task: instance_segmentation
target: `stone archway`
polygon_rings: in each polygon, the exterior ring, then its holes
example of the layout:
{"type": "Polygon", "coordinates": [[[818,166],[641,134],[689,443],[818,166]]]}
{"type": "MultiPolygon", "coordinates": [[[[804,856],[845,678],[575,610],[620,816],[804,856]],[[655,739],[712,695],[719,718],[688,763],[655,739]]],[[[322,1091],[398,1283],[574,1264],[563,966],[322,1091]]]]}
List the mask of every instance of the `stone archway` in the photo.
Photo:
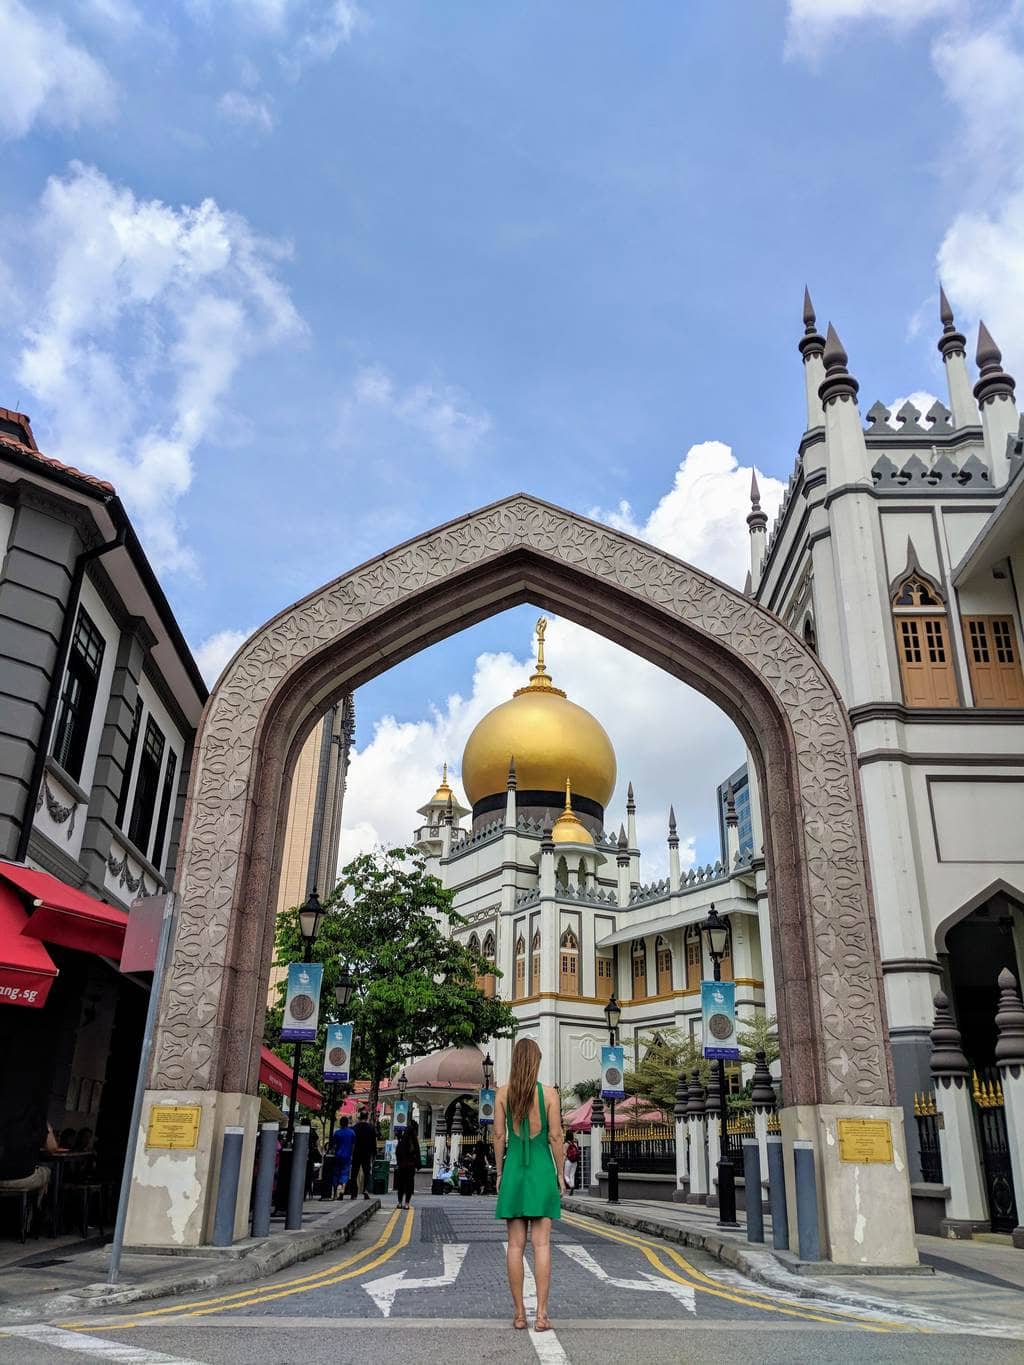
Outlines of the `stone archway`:
{"type": "MultiPolygon", "coordinates": [[[[433,530],[347,573],[276,616],[245,643],[224,672],[208,703],[196,745],[180,870],[175,941],[164,989],[147,1105],[194,1096],[211,1114],[212,1133],[234,1121],[250,1129],[273,931],[273,909],[288,778],[304,736],[332,700],[427,646],[508,607],[528,601],[573,619],[651,661],[711,698],[735,721],[754,756],[763,793],[783,1067],[793,1111],[891,1106],[892,1087],[881,983],[851,736],[841,699],[817,659],[776,617],[745,597],[660,549],[521,493],[433,530]]],[[[196,1167],[200,1212],[189,1218],[185,1240],[197,1240],[215,1173],[208,1153],[205,1172],[196,1167]]],[[[162,1187],[158,1159],[136,1163],[136,1182],[162,1187]]],[[[158,1228],[139,1221],[128,1240],[165,1241],[158,1228]]]]}

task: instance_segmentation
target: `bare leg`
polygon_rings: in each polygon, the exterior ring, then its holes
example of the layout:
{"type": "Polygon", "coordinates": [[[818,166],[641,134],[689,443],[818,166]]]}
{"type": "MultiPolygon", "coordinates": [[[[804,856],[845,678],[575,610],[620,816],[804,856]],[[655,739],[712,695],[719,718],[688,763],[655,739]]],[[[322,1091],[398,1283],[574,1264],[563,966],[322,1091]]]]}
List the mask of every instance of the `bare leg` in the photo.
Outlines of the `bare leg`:
{"type": "Polygon", "coordinates": [[[526,1318],[523,1300],[524,1270],[524,1254],[528,1224],[524,1218],[507,1219],[508,1244],[507,1255],[507,1269],[510,1291],[513,1299],[514,1309],[513,1325],[517,1327],[526,1327],[526,1318]]]}
{"type": "Polygon", "coordinates": [[[551,1276],[551,1248],[550,1244],[551,1222],[549,1218],[532,1219],[530,1235],[533,1249],[534,1271],[537,1288],[537,1301],[536,1326],[537,1330],[547,1330],[550,1326],[547,1310],[551,1276]]]}

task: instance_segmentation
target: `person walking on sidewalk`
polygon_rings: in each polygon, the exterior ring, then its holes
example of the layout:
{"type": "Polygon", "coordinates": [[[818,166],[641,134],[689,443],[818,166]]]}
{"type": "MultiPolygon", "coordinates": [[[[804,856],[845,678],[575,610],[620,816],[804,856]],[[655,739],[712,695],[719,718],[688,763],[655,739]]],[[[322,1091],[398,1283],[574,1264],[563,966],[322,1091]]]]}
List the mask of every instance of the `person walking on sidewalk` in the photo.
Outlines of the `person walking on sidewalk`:
{"type": "Polygon", "coordinates": [[[576,1175],[580,1156],[580,1149],[573,1134],[570,1134],[565,1150],[565,1158],[563,1172],[564,1185],[566,1193],[572,1193],[575,1188],[576,1175]]]}
{"type": "Polygon", "coordinates": [[[364,1108],[359,1111],[358,1120],[354,1127],[354,1144],[352,1158],[352,1170],[348,1188],[353,1200],[358,1196],[358,1180],[361,1171],[363,1176],[363,1198],[369,1200],[372,1182],[372,1164],[376,1151],[376,1132],[374,1127],[368,1120],[368,1111],[364,1108]]]}
{"type": "Polygon", "coordinates": [[[332,1140],[335,1161],[332,1177],[333,1184],[332,1197],[336,1198],[343,1197],[351,1175],[352,1156],[355,1142],[355,1135],[348,1116],[342,1116],[332,1140]]]}
{"type": "Polygon", "coordinates": [[[418,1123],[412,1120],[397,1141],[395,1151],[395,1185],[397,1196],[397,1208],[410,1209],[414,1189],[416,1172],[422,1164],[418,1134],[418,1123]]]}
{"type": "Polygon", "coordinates": [[[559,1183],[564,1160],[559,1091],[537,1082],[542,1052],[533,1039],[521,1039],[514,1044],[508,1083],[497,1090],[495,1111],[494,1140],[498,1193],[495,1216],[508,1221],[507,1273],[514,1306],[513,1328],[522,1330],[528,1327],[523,1298],[525,1248],[528,1230],[533,1247],[537,1300],[535,1329],[539,1332],[552,1328],[547,1311],[551,1276],[550,1221],[561,1217],[561,1201],[559,1183]]]}

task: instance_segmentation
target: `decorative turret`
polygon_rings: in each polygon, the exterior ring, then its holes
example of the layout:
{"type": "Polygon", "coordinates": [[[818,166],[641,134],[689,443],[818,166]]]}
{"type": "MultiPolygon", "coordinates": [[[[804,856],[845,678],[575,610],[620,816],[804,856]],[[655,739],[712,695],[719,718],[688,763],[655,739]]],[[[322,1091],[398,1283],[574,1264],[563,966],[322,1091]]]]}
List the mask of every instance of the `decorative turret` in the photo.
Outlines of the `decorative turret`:
{"type": "Polygon", "coordinates": [[[515,761],[514,756],[510,757],[507,781],[506,796],[505,828],[512,831],[516,829],[517,816],[516,799],[516,791],[517,787],[515,761]]]}
{"type": "Polygon", "coordinates": [[[539,889],[541,897],[552,898],[555,893],[555,864],[554,853],[555,847],[552,836],[552,828],[549,824],[544,830],[541,842],[538,861],[539,865],[539,889]]]}
{"type": "Polygon", "coordinates": [[[448,856],[453,831],[457,828],[462,817],[470,811],[459,802],[449,781],[446,761],[443,768],[441,781],[433,795],[417,812],[424,817],[424,824],[415,831],[415,846],[428,856],[448,856]],[[448,845],[444,845],[446,827],[448,831],[448,845]]]}
{"type": "Polygon", "coordinates": [[[680,889],[681,881],[681,871],[677,825],[673,806],[670,806],[668,830],[669,872],[669,891],[675,893],[680,889]]]}
{"type": "Polygon", "coordinates": [[[551,838],[555,845],[584,845],[592,847],[594,843],[593,837],[576,816],[572,807],[572,793],[570,779],[565,780],[565,807],[552,828],[551,838]]]}
{"type": "Polygon", "coordinates": [[[1024,1068],[1024,1009],[1015,976],[1009,969],[1004,968],[999,974],[997,983],[1000,991],[997,1013],[995,1017],[998,1039],[995,1050],[995,1061],[1000,1068],[1024,1068]]]}
{"type": "Polygon", "coordinates": [[[819,389],[825,375],[822,359],[826,341],[816,329],[816,318],[809,291],[805,285],[803,307],[804,334],[799,343],[799,349],[803,359],[807,405],[807,430],[819,427],[823,424],[824,418],[819,389]]]}
{"type": "Polygon", "coordinates": [[[825,377],[819,388],[819,395],[824,409],[836,401],[855,400],[860,387],[857,380],[850,375],[847,368],[848,356],[831,321],[828,326],[823,358],[825,369],[825,377]]]}
{"type": "Polygon", "coordinates": [[[627,815],[626,828],[628,844],[630,855],[630,879],[631,885],[634,889],[640,885],[640,856],[637,829],[636,812],[636,802],[631,781],[627,788],[627,798],[626,807],[627,815]]]}
{"type": "Polygon", "coordinates": [[[955,326],[954,315],[944,290],[940,284],[940,320],[942,324],[942,333],[937,343],[937,347],[943,358],[946,375],[953,428],[978,424],[978,411],[973,397],[966,362],[966,338],[955,326]]]}
{"type": "Polygon", "coordinates": [[[617,885],[618,901],[621,908],[625,908],[629,906],[631,888],[630,873],[630,854],[629,843],[624,826],[620,824],[620,829],[617,842],[616,864],[617,868],[617,885]]]}
{"type": "Polygon", "coordinates": [[[931,1071],[933,1076],[947,1084],[951,1081],[959,1085],[966,1081],[969,1069],[967,1059],[963,1052],[961,1034],[955,1023],[946,994],[941,990],[934,996],[934,1020],[930,1035],[931,1043],[931,1071]]]}
{"type": "Polygon", "coordinates": [[[768,518],[761,506],[756,470],[752,470],[750,492],[751,510],[746,519],[751,539],[751,566],[750,573],[752,586],[756,588],[760,584],[766,555],[768,518]]]}
{"type": "Polygon", "coordinates": [[[980,320],[976,356],[980,376],[973,391],[981,412],[986,450],[991,464],[993,486],[1001,489],[1008,481],[1010,470],[1008,443],[1015,438],[1019,419],[1014,398],[1015,380],[1002,369],[1002,354],[984,323],[980,320]]]}

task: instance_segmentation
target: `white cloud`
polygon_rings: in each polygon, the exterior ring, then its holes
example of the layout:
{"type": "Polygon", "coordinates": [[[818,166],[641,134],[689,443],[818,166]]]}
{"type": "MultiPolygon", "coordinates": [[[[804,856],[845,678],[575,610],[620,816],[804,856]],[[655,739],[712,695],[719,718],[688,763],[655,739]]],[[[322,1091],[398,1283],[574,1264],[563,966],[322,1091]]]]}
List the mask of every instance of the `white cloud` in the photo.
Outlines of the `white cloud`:
{"type": "MultiPolygon", "coordinates": [[[[744,516],[749,512],[750,467],[740,467],[729,446],[717,441],[708,441],[692,446],[677,470],[672,489],[662,497],[646,521],[638,523],[629,502],[621,502],[616,510],[595,509],[590,515],[656,545],[697,566],[721,580],[737,586],[742,585],[749,563],[744,516]]],[[[761,505],[772,522],[778,510],[784,488],[780,481],[758,472],[761,505]]]]}
{"type": "Polygon", "coordinates": [[[110,117],[115,103],[114,85],[104,68],[93,56],[70,38],[64,25],[58,18],[40,14],[16,0],[0,0],[0,45],[7,77],[5,95],[0,104],[0,138],[17,138],[26,135],[38,121],[56,127],[78,128],[82,123],[110,117]]]}
{"type": "Polygon", "coordinates": [[[247,222],[208,199],[196,206],[171,207],[156,200],[140,200],[97,170],[74,162],[65,176],[51,178],[31,219],[40,305],[27,326],[16,372],[50,418],[54,453],[72,455],[76,464],[113,481],[131,508],[157,570],[187,569],[192,561],[176,520],[175,504],[191,485],[197,448],[215,436],[216,421],[238,368],[252,355],[302,331],[302,324],[276,271],[286,249],[256,236],[247,222]]]}
{"type": "Polygon", "coordinates": [[[211,25],[227,12],[230,16],[236,39],[244,40],[246,31],[254,37],[272,43],[282,69],[296,79],[308,65],[329,61],[341,47],[351,41],[356,32],[367,23],[366,15],[353,0],[232,0],[229,5],[217,4],[215,0],[192,0],[189,8],[196,19],[211,25]]]}
{"type": "Polygon", "coordinates": [[[397,426],[428,442],[437,452],[453,464],[464,464],[475,452],[492,428],[491,416],[455,386],[423,382],[402,389],[387,371],[379,367],[365,367],[358,372],[342,402],[338,433],[343,443],[352,446],[365,446],[374,432],[379,438],[383,427],[397,426]]]}
{"type": "Polygon", "coordinates": [[[269,100],[237,90],[227,92],[221,96],[217,106],[220,114],[230,122],[239,126],[248,126],[267,133],[274,127],[274,119],[269,100]]]}
{"type": "MultiPolygon", "coordinates": [[[[646,661],[572,622],[556,618],[550,620],[546,654],[552,674],[574,701],[592,711],[607,729],[617,753],[620,780],[606,816],[609,829],[624,821],[625,787],[632,780],[638,801],[638,835],[644,854],[643,879],[665,876],[668,807],[674,803],[685,862],[718,858],[714,788],[744,760],[744,746],[732,723],[712,703],[646,661]]],[[[379,843],[405,843],[417,821],[415,811],[433,792],[445,760],[457,784],[463,747],[473,726],[494,706],[508,699],[531,671],[531,640],[515,641],[516,653],[483,653],[476,659],[472,683],[466,694],[455,692],[414,721],[400,722],[386,715],[368,737],[357,736],[346,798],[341,856],[344,861],[379,843]]],[[[746,519],[751,469],[739,467],[729,448],[716,441],[693,447],[680,466],[673,486],[641,526],[628,507],[605,518],[734,584],[742,582],[749,560],[746,519]]],[[[783,487],[776,479],[759,475],[763,506],[773,516],[783,487]]]]}
{"type": "Polygon", "coordinates": [[[241,646],[252,635],[252,630],[224,629],[210,636],[194,649],[194,656],[201,673],[211,689],[226,665],[241,646]]]}
{"type": "Polygon", "coordinates": [[[962,0],[789,0],[786,35],[786,56],[813,61],[855,24],[870,20],[882,21],[893,30],[904,31],[923,20],[957,9],[962,0]]]}

